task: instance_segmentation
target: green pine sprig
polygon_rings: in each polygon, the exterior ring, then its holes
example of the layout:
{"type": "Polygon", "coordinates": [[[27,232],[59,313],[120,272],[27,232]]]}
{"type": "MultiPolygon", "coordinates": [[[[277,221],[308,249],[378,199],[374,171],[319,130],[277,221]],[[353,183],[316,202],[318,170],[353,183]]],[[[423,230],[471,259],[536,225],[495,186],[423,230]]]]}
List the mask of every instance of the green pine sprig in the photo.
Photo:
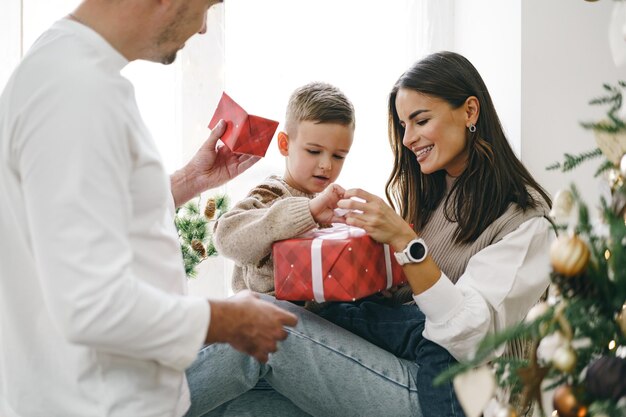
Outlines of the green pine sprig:
{"type": "Polygon", "coordinates": [[[603,84],[603,88],[607,91],[607,95],[592,99],[589,103],[591,105],[609,105],[609,109],[607,112],[607,120],[603,120],[598,122],[582,122],[581,125],[583,128],[610,133],[615,133],[626,129],[626,124],[616,114],[620,109],[623,103],[623,89],[626,88],[626,81],[619,80],[617,86],[607,84],[603,84]]]}
{"type": "Polygon", "coordinates": [[[210,219],[206,217],[203,208],[200,207],[200,197],[195,198],[176,210],[174,223],[178,232],[179,239],[185,272],[188,278],[194,278],[198,275],[196,269],[198,265],[209,257],[213,257],[219,255],[213,240],[213,229],[212,225],[225,213],[229,210],[229,197],[225,194],[222,194],[211,197],[215,203],[216,213],[210,219]]]}
{"type": "Polygon", "coordinates": [[[584,162],[602,156],[602,152],[599,148],[595,148],[594,150],[588,151],[583,152],[577,155],[574,155],[567,153],[564,154],[564,162],[556,162],[546,167],[547,170],[556,170],[560,169],[563,173],[572,170],[577,167],[584,162]]]}
{"type": "MultiPolygon", "coordinates": [[[[594,122],[581,122],[580,125],[585,129],[613,134],[622,131],[626,130],[626,122],[616,115],[623,103],[623,91],[626,87],[626,81],[618,80],[617,85],[603,84],[603,88],[607,91],[606,95],[595,98],[589,101],[589,105],[609,105],[606,115],[606,119],[594,122]]],[[[575,155],[565,153],[563,162],[556,162],[546,167],[547,170],[561,170],[561,172],[566,172],[574,169],[584,162],[597,158],[603,155],[599,148],[598,148],[575,155]]],[[[605,159],[593,176],[597,177],[608,170],[617,167],[613,163],[605,159]]]]}

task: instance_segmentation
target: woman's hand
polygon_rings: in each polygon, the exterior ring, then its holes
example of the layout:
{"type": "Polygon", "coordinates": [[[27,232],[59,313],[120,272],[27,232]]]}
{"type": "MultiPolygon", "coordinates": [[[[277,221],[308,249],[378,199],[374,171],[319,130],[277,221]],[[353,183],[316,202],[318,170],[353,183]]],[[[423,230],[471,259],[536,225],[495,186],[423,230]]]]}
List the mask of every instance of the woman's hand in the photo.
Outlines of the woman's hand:
{"type": "Polygon", "coordinates": [[[416,234],[410,226],[385,202],[380,198],[361,189],[351,189],[344,192],[343,197],[337,204],[339,208],[348,210],[345,222],[346,224],[362,228],[375,240],[382,243],[390,244],[395,251],[400,251],[404,249],[408,242],[416,237],[416,234]]]}

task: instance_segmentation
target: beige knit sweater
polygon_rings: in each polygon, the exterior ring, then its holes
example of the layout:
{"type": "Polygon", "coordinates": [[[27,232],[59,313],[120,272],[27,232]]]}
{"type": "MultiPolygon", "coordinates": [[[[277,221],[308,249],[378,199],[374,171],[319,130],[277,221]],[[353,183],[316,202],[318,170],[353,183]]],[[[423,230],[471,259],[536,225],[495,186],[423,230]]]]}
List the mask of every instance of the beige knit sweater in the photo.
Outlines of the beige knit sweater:
{"type": "Polygon", "coordinates": [[[311,215],[309,201],[315,195],[306,194],[289,186],[283,179],[277,176],[271,176],[250,191],[247,197],[238,203],[220,218],[216,225],[214,237],[216,247],[220,254],[235,261],[232,279],[233,292],[238,292],[246,288],[256,292],[274,295],[274,281],[273,260],[271,254],[272,244],[276,241],[295,237],[318,226],[311,215]]]}

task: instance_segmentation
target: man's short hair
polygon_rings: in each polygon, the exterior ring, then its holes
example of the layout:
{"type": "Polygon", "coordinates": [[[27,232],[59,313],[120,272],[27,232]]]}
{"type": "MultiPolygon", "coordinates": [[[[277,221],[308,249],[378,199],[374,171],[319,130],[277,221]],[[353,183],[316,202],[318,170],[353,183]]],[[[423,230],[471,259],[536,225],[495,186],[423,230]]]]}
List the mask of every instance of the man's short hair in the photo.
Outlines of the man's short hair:
{"type": "Polygon", "coordinates": [[[353,105],[343,92],[336,87],[330,84],[322,82],[313,82],[298,88],[291,94],[287,108],[286,115],[286,129],[289,133],[297,124],[303,121],[311,121],[317,123],[336,123],[341,125],[354,127],[355,123],[355,114],[353,105]]]}

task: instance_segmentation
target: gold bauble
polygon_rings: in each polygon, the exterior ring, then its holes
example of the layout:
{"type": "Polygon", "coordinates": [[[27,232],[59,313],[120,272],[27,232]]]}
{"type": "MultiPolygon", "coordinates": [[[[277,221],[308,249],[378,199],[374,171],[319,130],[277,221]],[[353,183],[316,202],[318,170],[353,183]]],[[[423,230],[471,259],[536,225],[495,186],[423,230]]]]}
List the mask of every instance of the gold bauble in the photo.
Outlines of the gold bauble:
{"type": "Polygon", "coordinates": [[[616,322],[621,331],[623,336],[626,336],[626,303],[624,303],[622,307],[620,312],[617,314],[616,318],[616,322]]]}
{"type": "Polygon", "coordinates": [[[558,412],[559,417],[583,417],[587,415],[587,410],[585,406],[579,403],[573,392],[571,387],[567,385],[557,387],[554,393],[553,402],[554,409],[558,412]]]}
{"type": "Polygon", "coordinates": [[[550,249],[550,259],[554,271],[564,276],[571,277],[581,274],[585,269],[589,260],[590,252],[585,242],[577,236],[573,236],[563,235],[554,241],[550,249]]]}
{"type": "Polygon", "coordinates": [[[552,362],[555,368],[561,371],[566,373],[570,373],[574,370],[576,363],[576,354],[572,348],[568,345],[557,348],[553,355],[552,362]]]}

